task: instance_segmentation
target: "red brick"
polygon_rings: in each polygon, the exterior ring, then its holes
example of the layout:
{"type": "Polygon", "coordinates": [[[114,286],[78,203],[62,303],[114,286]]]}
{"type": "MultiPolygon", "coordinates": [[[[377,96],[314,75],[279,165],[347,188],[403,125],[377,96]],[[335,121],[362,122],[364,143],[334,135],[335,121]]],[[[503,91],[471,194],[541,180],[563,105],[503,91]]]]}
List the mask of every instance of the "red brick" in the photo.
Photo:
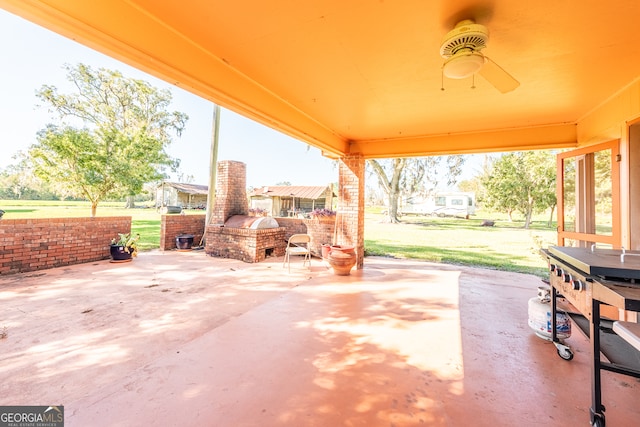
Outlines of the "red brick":
{"type": "Polygon", "coordinates": [[[109,257],[109,243],[117,234],[131,232],[131,217],[101,217],[97,218],[62,218],[18,220],[1,220],[0,225],[0,274],[10,274],[60,266],[83,262],[88,262],[106,259],[109,257]]]}

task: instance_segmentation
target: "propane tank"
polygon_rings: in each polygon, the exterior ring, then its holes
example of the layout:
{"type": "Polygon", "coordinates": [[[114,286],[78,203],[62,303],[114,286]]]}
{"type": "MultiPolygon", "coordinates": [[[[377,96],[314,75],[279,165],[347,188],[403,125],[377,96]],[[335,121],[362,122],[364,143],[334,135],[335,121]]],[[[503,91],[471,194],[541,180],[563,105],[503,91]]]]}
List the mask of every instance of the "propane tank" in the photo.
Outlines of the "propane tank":
{"type": "MultiPolygon", "coordinates": [[[[528,300],[528,323],[531,329],[535,332],[538,337],[550,341],[552,340],[551,317],[551,292],[549,286],[540,286],[538,289],[538,295],[528,300]]],[[[557,338],[561,340],[570,337],[571,333],[571,323],[569,315],[566,312],[557,310],[556,313],[556,328],[557,338]]]]}

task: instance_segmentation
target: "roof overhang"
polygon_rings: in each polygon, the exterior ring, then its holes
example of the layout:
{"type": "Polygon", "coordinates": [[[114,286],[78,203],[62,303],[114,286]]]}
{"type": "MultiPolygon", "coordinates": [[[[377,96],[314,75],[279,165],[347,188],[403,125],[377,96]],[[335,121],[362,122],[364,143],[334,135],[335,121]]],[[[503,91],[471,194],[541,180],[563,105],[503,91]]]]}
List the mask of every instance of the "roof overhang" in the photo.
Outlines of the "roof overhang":
{"type": "Polygon", "coordinates": [[[328,0],[321,2],[292,2],[283,0],[210,1],[102,0],[0,0],[0,6],[25,18],[316,147],[332,157],[358,153],[367,158],[572,147],[578,145],[578,122],[640,75],[640,45],[632,42],[640,35],[636,22],[640,12],[640,2],[629,0],[554,3],[507,0],[458,2],[413,0],[386,2],[328,0]],[[521,82],[519,88],[504,94],[481,78],[456,80],[442,78],[439,48],[442,38],[458,21],[470,18],[486,26],[491,34],[484,53],[521,82]]]}

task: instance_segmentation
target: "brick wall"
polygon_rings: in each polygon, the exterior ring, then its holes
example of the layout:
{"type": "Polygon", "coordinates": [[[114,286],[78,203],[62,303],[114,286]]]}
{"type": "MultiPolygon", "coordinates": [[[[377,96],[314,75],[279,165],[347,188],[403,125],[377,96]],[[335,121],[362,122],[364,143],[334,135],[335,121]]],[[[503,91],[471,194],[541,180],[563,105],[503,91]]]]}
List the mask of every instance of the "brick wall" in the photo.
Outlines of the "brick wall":
{"type": "Polygon", "coordinates": [[[91,262],[110,258],[109,246],[112,238],[117,237],[117,233],[129,233],[131,229],[131,217],[97,217],[93,218],[62,218],[40,219],[6,219],[0,220],[0,274],[9,274],[32,271],[74,264],[91,262]]]}
{"type": "Polygon", "coordinates": [[[363,268],[364,252],[364,172],[365,168],[364,157],[358,153],[340,158],[339,165],[339,183],[338,187],[339,199],[338,215],[336,219],[337,236],[337,240],[336,244],[356,246],[357,261],[356,266],[359,270],[363,268]]]}
{"type": "Polygon", "coordinates": [[[284,237],[287,241],[291,235],[296,234],[308,234],[308,229],[303,219],[282,217],[278,217],[274,219],[278,222],[280,227],[286,228],[285,236],[284,237]]]}
{"type": "Polygon", "coordinates": [[[160,243],[160,250],[171,250],[176,248],[176,236],[183,234],[190,234],[194,235],[193,245],[198,246],[204,234],[206,214],[200,215],[162,215],[161,220],[160,243]]]}
{"type": "Polygon", "coordinates": [[[311,251],[314,256],[322,257],[321,248],[323,244],[334,244],[335,217],[328,219],[307,219],[303,220],[307,227],[307,234],[311,234],[311,251]]]}
{"type": "Polygon", "coordinates": [[[321,257],[321,248],[322,244],[333,244],[335,224],[335,217],[333,218],[303,219],[293,218],[275,218],[279,225],[286,228],[285,240],[288,240],[291,235],[301,233],[311,235],[311,251],[314,256],[321,257]]]}

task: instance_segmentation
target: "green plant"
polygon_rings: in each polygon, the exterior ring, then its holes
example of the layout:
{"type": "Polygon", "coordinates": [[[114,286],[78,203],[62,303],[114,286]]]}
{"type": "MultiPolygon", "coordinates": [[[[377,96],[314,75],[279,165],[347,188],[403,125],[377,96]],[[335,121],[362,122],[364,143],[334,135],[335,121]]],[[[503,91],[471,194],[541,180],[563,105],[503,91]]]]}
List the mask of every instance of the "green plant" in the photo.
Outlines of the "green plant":
{"type": "Polygon", "coordinates": [[[265,209],[258,207],[254,207],[256,208],[251,208],[248,210],[249,214],[256,216],[267,216],[269,212],[267,209],[265,209]]]}
{"type": "Polygon", "coordinates": [[[336,212],[332,210],[327,208],[323,208],[323,209],[318,208],[308,213],[310,214],[307,214],[312,218],[328,217],[332,217],[336,216],[336,212]]]}
{"type": "Polygon", "coordinates": [[[118,237],[111,240],[111,245],[120,246],[124,247],[125,252],[130,253],[133,257],[137,257],[138,247],[138,243],[137,243],[140,238],[140,234],[139,233],[134,236],[130,233],[118,233],[118,237]]]}

